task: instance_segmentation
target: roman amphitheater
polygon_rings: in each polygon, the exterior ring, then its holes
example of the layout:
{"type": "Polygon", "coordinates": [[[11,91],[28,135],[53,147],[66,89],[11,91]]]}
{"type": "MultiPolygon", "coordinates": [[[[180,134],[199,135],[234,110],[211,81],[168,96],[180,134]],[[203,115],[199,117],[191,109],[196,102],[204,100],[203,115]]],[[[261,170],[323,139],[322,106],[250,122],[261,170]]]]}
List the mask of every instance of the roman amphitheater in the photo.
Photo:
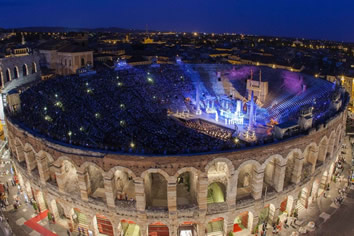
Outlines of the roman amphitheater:
{"type": "MultiPolygon", "coordinates": [[[[56,222],[76,232],[80,230],[88,236],[90,231],[95,235],[199,235],[227,235],[231,232],[254,232],[259,224],[266,222],[275,222],[284,214],[291,214],[295,209],[304,210],[321,195],[332,174],[345,133],[347,94],[342,92],[340,105],[335,108],[332,103],[338,102],[338,96],[321,96],[309,99],[313,104],[314,119],[308,127],[300,122],[299,130],[292,133],[282,113],[286,111],[286,117],[296,116],[302,104],[293,114],[288,112],[307,90],[311,91],[311,84],[314,78],[301,80],[303,84],[294,94],[295,101],[288,97],[282,103],[270,84],[268,97],[256,103],[265,110],[255,109],[256,118],[252,121],[253,94],[247,98],[245,89],[233,86],[239,93],[233,92],[234,97],[250,108],[244,114],[249,121],[238,127],[247,127],[235,137],[233,118],[222,117],[226,102],[221,102],[215,86],[222,82],[226,92],[230,94],[226,80],[234,76],[244,77],[244,87],[257,71],[254,67],[250,74],[237,72],[250,70],[242,68],[216,68],[203,65],[203,70],[171,67],[152,69],[143,68],[143,73],[135,70],[112,72],[89,79],[61,78],[62,87],[49,84],[55,83],[55,79],[43,82],[18,94],[20,99],[12,99],[7,110],[6,121],[9,144],[19,182],[28,195],[36,200],[41,210],[48,209],[54,216],[56,222]],[[86,105],[103,98],[93,83],[100,81],[101,77],[118,81],[117,89],[123,85],[130,89],[129,83],[143,83],[129,92],[137,97],[131,98],[127,95],[117,98],[109,91],[109,84],[104,93],[117,101],[105,107],[106,113],[98,106],[86,105]],[[275,138],[266,127],[273,127],[262,123],[261,119],[275,116],[278,121],[284,120],[284,125],[279,124],[277,128],[286,130],[284,137],[275,138]],[[157,98],[145,99],[145,103],[137,102],[139,94],[155,94],[159,98],[167,94],[161,89],[170,86],[171,100],[165,99],[155,106],[153,102],[157,98]],[[204,83],[204,88],[189,88],[185,85],[197,84],[189,81],[197,72],[201,75],[209,73],[211,85],[202,80],[198,84],[204,83]],[[110,133],[103,129],[116,114],[120,126],[115,128],[122,131],[102,137],[99,132],[110,133]],[[71,114],[69,100],[82,99],[86,96],[85,107],[87,111],[84,115],[77,106],[71,114]],[[168,118],[164,117],[158,125],[164,129],[147,129],[154,126],[154,121],[162,116],[156,109],[162,109],[168,105],[168,118]],[[183,76],[183,91],[195,91],[189,94],[177,95],[173,87],[183,76]],[[208,102],[211,98],[204,94],[208,91],[220,100],[214,104],[208,102]],[[159,74],[166,70],[171,77],[161,83],[159,74]],[[49,125],[55,120],[55,115],[62,114],[61,119],[56,121],[60,128],[49,125]],[[198,143],[208,141],[196,150],[192,148],[193,140],[198,143]],[[257,141],[241,137],[243,133],[256,136],[257,141]],[[30,98],[37,95],[47,97],[38,99],[34,103],[30,98]],[[280,103],[284,104],[291,100],[286,109],[281,110],[280,103]],[[135,78],[142,76],[142,80],[132,82],[132,72],[135,78]],[[82,117],[93,121],[87,127],[82,117]],[[65,92],[74,93],[78,96],[66,97],[65,92]],[[81,85],[86,95],[77,93],[81,85]],[[279,99],[275,105],[267,100],[279,99]],[[181,112],[181,106],[186,106],[189,110],[181,112]],[[16,101],[16,109],[11,105],[12,100],[16,101]],[[217,111],[215,117],[212,111],[213,105],[217,111]],[[334,110],[330,113],[326,113],[330,106],[334,110]],[[135,130],[137,118],[140,126],[135,130]],[[209,127],[213,133],[201,128],[209,127]],[[176,127],[167,122],[179,123],[176,127]],[[117,107],[117,111],[112,111],[110,107],[117,107]],[[94,127],[103,127],[94,132],[94,127]],[[323,98],[331,100],[329,105],[323,98]],[[179,128],[184,135],[178,135],[179,128]],[[139,121],[141,115],[145,121],[139,121]],[[73,126],[77,122],[83,125],[73,126]],[[191,129],[190,133],[182,129],[191,129]],[[324,108],[319,103],[326,104],[324,108]],[[213,87],[215,93],[210,92],[213,87]]],[[[236,114],[236,104],[231,99],[229,104],[234,104],[230,114],[236,114]]],[[[277,83],[266,77],[259,82],[277,83]]],[[[328,84],[328,92],[333,93],[332,85],[328,84]]],[[[284,76],[284,83],[294,79],[284,76]]]]}

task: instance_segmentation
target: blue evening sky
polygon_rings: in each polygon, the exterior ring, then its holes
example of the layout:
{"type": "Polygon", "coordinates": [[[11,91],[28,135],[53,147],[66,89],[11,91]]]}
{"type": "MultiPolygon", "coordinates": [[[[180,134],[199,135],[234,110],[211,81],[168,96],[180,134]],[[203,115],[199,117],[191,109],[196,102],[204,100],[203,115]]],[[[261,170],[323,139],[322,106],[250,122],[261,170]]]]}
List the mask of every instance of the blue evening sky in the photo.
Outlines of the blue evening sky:
{"type": "Polygon", "coordinates": [[[127,28],[145,29],[147,24],[149,29],[161,30],[211,32],[231,32],[261,35],[270,35],[312,38],[354,42],[354,0],[174,0],[56,0],[0,0],[0,27],[47,26],[90,27],[108,27],[113,26],[127,28]]]}

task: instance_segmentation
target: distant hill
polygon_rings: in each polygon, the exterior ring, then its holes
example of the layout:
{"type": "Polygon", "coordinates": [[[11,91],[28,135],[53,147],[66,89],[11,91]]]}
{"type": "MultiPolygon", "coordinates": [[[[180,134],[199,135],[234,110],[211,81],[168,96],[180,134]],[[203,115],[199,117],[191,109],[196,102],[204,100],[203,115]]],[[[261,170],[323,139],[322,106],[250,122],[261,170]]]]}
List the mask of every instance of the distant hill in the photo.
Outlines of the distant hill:
{"type": "Polygon", "coordinates": [[[36,32],[104,32],[123,33],[129,33],[144,32],[144,30],[134,29],[127,29],[116,27],[111,27],[91,28],[80,28],[60,27],[22,27],[20,28],[16,28],[13,30],[17,31],[36,32]]]}

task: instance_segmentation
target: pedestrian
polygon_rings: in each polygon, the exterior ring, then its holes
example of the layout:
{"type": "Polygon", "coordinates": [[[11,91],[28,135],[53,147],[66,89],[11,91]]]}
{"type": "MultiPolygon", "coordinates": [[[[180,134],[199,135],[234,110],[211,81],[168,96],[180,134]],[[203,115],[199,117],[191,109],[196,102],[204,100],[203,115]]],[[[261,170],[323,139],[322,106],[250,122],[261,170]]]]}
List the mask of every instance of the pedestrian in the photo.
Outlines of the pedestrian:
{"type": "Polygon", "coordinates": [[[287,228],[288,228],[287,222],[288,224],[288,218],[286,218],[284,222],[284,227],[287,228]]]}

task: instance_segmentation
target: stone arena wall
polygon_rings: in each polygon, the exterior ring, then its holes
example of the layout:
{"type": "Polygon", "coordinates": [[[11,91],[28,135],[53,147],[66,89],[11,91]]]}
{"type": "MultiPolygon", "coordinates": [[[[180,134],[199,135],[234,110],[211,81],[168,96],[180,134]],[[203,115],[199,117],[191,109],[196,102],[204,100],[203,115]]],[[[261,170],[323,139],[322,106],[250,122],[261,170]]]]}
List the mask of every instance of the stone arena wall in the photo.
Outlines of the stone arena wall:
{"type": "Polygon", "coordinates": [[[324,125],[311,130],[308,135],[299,136],[267,145],[256,146],[230,151],[190,155],[156,156],[122,154],[92,150],[56,143],[24,129],[10,119],[6,119],[10,152],[14,161],[20,184],[30,197],[34,197],[42,209],[49,208],[59,223],[75,231],[79,225],[98,236],[97,217],[105,216],[111,224],[113,231],[112,235],[120,235],[124,229],[121,222],[132,221],[139,226],[141,235],[148,235],[149,224],[163,224],[168,227],[169,235],[178,235],[180,225],[194,225],[196,235],[205,235],[209,232],[208,223],[217,219],[223,221],[222,235],[233,231],[234,219],[241,215],[248,214],[247,229],[252,233],[262,217],[261,213],[264,208],[269,209],[267,218],[268,222],[276,222],[280,211],[284,211],[284,202],[288,213],[292,212],[299,204],[306,208],[308,204],[319,196],[321,188],[328,183],[332,175],[335,161],[338,155],[345,132],[346,112],[342,112],[334,117],[324,125]],[[214,200],[213,186],[220,185],[222,200],[214,200]],[[86,221],[76,219],[78,209],[85,216],[86,221]],[[154,203],[157,190],[162,192],[157,198],[166,199],[158,203],[154,203]],[[188,192],[182,188],[180,182],[188,182],[188,192]],[[181,200],[181,193],[189,196],[181,200]]]}

